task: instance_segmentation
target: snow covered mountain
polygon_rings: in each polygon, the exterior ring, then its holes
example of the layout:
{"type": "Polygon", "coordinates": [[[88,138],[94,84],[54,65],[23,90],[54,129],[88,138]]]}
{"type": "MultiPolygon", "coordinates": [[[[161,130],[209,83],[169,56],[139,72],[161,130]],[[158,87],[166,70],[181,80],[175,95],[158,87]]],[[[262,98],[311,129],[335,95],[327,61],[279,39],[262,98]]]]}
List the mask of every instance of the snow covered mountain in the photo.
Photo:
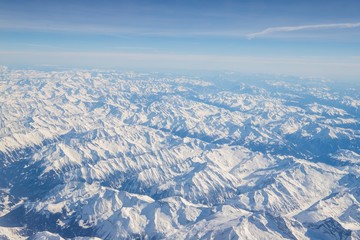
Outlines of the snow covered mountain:
{"type": "Polygon", "coordinates": [[[230,73],[195,77],[166,74],[105,71],[57,71],[11,70],[2,66],[0,75],[0,239],[268,239],[360,239],[360,89],[356,85],[347,87],[327,81],[269,76],[242,76],[230,73]]]}

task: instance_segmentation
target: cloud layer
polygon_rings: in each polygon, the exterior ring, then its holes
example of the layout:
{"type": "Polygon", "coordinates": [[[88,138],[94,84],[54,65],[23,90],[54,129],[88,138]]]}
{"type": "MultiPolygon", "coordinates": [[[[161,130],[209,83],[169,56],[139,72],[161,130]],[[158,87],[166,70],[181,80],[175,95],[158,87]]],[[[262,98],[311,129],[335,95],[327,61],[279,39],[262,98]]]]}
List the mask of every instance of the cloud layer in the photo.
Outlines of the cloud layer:
{"type": "Polygon", "coordinates": [[[247,35],[248,39],[252,39],[261,36],[279,32],[288,32],[304,30],[312,30],[323,29],[344,28],[355,28],[360,27],[360,22],[356,22],[358,23],[350,23],[330,24],[323,24],[309,25],[293,26],[273,27],[267,28],[262,31],[253,33],[251,33],[247,35]]]}
{"type": "Polygon", "coordinates": [[[272,57],[230,55],[206,54],[187,54],[165,53],[137,53],[127,52],[77,51],[0,51],[0,65],[7,65],[16,67],[29,66],[56,66],[74,69],[75,68],[125,69],[153,71],[170,71],[174,70],[187,71],[195,70],[218,71],[235,71],[245,73],[259,73],[284,74],[302,76],[315,76],[333,79],[348,80],[358,81],[359,77],[360,60],[360,56],[350,57],[318,57],[314,56],[294,57],[284,57],[280,56],[272,57]]]}

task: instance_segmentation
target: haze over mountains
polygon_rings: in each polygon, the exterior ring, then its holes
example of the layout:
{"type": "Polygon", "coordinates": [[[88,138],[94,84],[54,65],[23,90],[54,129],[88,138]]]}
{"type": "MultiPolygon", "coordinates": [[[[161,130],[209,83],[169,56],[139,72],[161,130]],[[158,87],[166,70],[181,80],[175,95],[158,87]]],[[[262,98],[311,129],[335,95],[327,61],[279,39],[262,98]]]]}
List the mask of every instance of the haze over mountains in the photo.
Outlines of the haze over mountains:
{"type": "Polygon", "coordinates": [[[2,66],[0,73],[0,234],[2,239],[61,239],[65,238],[86,239],[330,239],[360,239],[360,124],[360,89],[351,86],[340,88],[335,83],[313,79],[300,79],[293,77],[259,76],[245,76],[229,73],[198,77],[165,74],[106,71],[57,71],[11,70],[2,66]]]}

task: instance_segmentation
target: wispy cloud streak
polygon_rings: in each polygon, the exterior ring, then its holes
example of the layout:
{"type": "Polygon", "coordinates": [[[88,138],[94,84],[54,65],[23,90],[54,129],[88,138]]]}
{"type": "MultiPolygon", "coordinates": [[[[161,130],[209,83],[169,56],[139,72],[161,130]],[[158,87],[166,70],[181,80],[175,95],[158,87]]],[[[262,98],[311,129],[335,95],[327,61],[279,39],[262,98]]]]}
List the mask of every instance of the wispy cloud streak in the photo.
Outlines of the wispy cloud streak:
{"type": "Polygon", "coordinates": [[[293,26],[273,27],[267,28],[262,31],[253,33],[247,34],[248,39],[252,39],[261,36],[279,32],[288,32],[304,30],[310,30],[325,29],[346,28],[355,28],[360,27],[360,22],[356,22],[358,23],[349,23],[329,24],[321,24],[309,25],[293,26]]]}
{"type": "Polygon", "coordinates": [[[225,31],[227,30],[210,31],[199,29],[176,29],[147,27],[127,26],[110,25],[94,24],[79,24],[75,23],[71,24],[63,23],[57,23],[49,21],[38,22],[40,21],[26,22],[22,21],[12,22],[5,21],[0,19],[0,30],[4,30],[38,32],[48,32],[69,33],[86,34],[109,35],[119,35],[142,36],[146,36],[184,37],[201,36],[205,37],[209,36],[218,37],[243,37],[245,33],[241,33],[231,30],[225,31]]]}

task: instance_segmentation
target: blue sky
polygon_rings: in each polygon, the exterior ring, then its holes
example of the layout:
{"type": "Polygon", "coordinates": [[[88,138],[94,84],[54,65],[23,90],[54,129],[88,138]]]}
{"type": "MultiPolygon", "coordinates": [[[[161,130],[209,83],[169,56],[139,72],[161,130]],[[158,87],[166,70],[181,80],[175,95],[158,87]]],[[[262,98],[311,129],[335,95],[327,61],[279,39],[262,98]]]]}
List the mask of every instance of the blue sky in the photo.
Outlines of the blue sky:
{"type": "Polygon", "coordinates": [[[198,0],[170,1],[129,1],[89,0],[85,1],[25,0],[0,0],[0,64],[16,67],[29,66],[58,66],[73,67],[164,70],[227,70],[251,73],[268,73],[326,77],[327,78],[360,80],[360,1],[354,1],[225,1],[198,0]]]}

